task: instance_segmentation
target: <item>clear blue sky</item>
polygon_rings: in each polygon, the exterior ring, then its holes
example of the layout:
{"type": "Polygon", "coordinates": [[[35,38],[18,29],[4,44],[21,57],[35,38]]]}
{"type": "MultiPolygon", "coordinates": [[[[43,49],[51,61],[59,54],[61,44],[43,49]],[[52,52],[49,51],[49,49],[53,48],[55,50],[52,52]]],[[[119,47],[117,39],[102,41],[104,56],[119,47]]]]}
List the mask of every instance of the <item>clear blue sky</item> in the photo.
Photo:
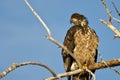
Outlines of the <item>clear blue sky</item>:
{"type": "MultiPolygon", "coordinates": [[[[47,33],[41,24],[31,12],[26,5],[23,0],[2,0],[0,3],[0,11],[1,9],[0,16],[0,55],[1,53],[0,60],[0,72],[4,71],[7,68],[13,63],[16,63],[30,61],[35,61],[43,63],[47,65],[51,68],[57,73],[61,73],[65,72],[64,70],[62,58],[61,53],[61,48],[52,43],[48,40],[43,37],[47,35],[47,33]]],[[[111,38],[115,35],[114,34],[111,30],[104,25],[100,23],[99,19],[109,20],[108,19],[108,17],[105,11],[101,2],[101,0],[90,0],[92,1],[84,0],[50,0],[52,1],[46,0],[28,0],[36,11],[38,12],[49,27],[55,39],[61,43],[63,42],[66,32],[72,25],[69,23],[70,15],[76,12],[83,14],[87,17],[89,21],[89,25],[94,29],[99,37],[100,41],[99,46],[99,50],[101,54],[104,58],[106,60],[116,59],[120,58],[120,39],[116,39],[114,40],[111,38]]],[[[0,80],[41,80],[45,78],[50,77],[51,75],[47,70],[41,67],[35,66],[26,66],[17,69],[10,73],[5,77],[0,80]]],[[[97,70],[96,73],[97,80],[119,80],[120,76],[115,73],[111,70],[109,69],[103,69],[101,70],[97,70]]],[[[114,16],[117,17],[117,15],[112,7],[111,3],[107,4],[111,10],[114,16]]],[[[115,3],[118,7],[120,11],[120,9],[119,0],[114,0],[115,3]]],[[[120,25],[115,22],[113,22],[114,25],[119,29],[120,29],[120,25]]],[[[116,68],[120,70],[120,67],[116,67],[116,68]]],[[[100,61],[99,58],[98,61],[100,61]]]]}

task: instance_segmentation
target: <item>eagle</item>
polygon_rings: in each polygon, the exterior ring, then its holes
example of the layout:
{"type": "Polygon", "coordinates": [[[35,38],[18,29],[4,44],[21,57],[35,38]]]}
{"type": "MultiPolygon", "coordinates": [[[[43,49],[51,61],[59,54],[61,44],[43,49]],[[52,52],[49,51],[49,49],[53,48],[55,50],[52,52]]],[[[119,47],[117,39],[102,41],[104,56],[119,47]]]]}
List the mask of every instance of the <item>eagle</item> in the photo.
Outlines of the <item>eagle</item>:
{"type": "MultiPolygon", "coordinates": [[[[98,45],[99,41],[98,37],[96,33],[93,29],[88,26],[88,22],[87,18],[83,15],[78,13],[73,13],[75,14],[72,14],[70,21],[70,23],[73,23],[73,26],[68,30],[64,40],[63,44],[68,50],[72,52],[75,57],[81,65],[81,68],[85,67],[89,67],[88,66],[93,64],[97,61],[98,45]]],[[[64,67],[66,71],[67,72],[75,70],[77,70],[79,67],[73,58],[63,49],[62,50],[62,54],[64,65],[64,67]]],[[[68,76],[67,79],[69,80],[73,79],[71,80],[91,80],[92,77],[91,74],[86,71],[84,71],[83,74],[76,74],[72,76],[68,76]]],[[[96,71],[92,71],[93,73],[96,71]]]]}

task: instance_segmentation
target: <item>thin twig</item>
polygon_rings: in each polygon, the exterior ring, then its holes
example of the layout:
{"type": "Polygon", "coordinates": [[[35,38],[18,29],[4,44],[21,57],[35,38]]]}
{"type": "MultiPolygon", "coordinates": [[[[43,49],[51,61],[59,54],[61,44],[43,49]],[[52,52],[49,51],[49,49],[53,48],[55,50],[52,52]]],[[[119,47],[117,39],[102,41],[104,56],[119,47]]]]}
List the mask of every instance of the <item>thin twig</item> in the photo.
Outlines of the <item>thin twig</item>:
{"type": "Polygon", "coordinates": [[[36,12],[32,7],[27,1],[28,0],[24,0],[26,4],[32,12],[42,24],[43,26],[47,31],[49,36],[52,36],[52,34],[50,30],[43,20],[42,19],[36,12]]]}
{"type": "Polygon", "coordinates": [[[119,17],[120,15],[120,13],[116,6],[114,2],[112,2],[113,7],[114,7],[116,12],[118,15],[119,17]]]}
{"type": "Polygon", "coordinates": [[[28,65],[35,65],[43,67],[49,71],[49,73],[50,71],[55,78],[56,74],[52,69],[45,65],[39,62],[24,62],[22,63],[15,63],[13,64],[7,69],[1,73],[0,74],[0,78],[2,78],[7,75],[7,74],[11,72],[19,67],[25,66],[28,65]]]}
{"type": "Polygon", "coordinates": [[[94,80],[96,80],[96,77],[94,73],[90,70],[86,68],[86,71],[90,73],[92,76],[94,80]]]}
{"type": "Polygon", "coordinates": [[[48,27],[45,23],[40,17],[37,13],[36,11],[35,13],[35,11],[32,7],[27,1],[28,0],[24,0],[25,2],[32,12],[43,25],[43,26],[46,30],[48,32],[48,36],[45,37],[50,40],[50,41],[64,49],[67,53],[68,51],[68,54],[70,54],[74,60],[75,60],[79,67],[80,69],[81,67],[81,65],[78,61],[74,56],[73,53],[64,46],[56,41],[52,36],[51,32],[48,27]]]}

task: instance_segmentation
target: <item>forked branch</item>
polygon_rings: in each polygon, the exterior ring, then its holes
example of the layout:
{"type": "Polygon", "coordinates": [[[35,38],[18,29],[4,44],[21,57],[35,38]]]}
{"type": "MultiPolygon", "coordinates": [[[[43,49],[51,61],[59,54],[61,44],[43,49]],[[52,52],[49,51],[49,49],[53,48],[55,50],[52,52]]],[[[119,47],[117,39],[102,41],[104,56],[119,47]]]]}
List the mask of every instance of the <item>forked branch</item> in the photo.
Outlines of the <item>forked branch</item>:
{"type": "MultiPolygon", "coordinates": [[[[112,19],[120,23],[120,20],[112,16],[111,12],[108,8],[106,4],[106,0],[101,0],[102,3],[109,17],[109,20],[107,22],[101,19],[100,18],[101,23],[105,24],[105,25],[111,29],[116,35],[115,34],[114,38],[120,38],[120,32],[116,27],[112,25],[112,19]]],[[[115,6],[115,5],[114,4],[114,6],[115,6]]]]}

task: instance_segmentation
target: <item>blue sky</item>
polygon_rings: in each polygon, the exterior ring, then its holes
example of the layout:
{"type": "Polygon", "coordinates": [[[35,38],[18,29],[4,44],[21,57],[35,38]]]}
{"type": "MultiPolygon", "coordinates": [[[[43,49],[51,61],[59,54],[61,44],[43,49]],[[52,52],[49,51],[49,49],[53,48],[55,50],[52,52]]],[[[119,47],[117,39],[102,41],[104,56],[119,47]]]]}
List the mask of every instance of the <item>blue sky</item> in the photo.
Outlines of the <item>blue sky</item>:
{"type": "MultiPolygon", "coordinates": [[[[4,0],[0,2],[0,11],[1,9],[0,16],[0,55],[1,53],[0,60],[0,72],[4,71],[7,68],[13,63],[17,63],[30,61],[34,61],[43,63],[47,65],[51,68],[57,73],[61,73],[65,72],[64,70],[62,58],[61,53],[61,48],[60,48],[48,40],[43,37],[47,35],[47,33],[41,24],[31,12],[26,5],[23,0],[4,0]]],[[[106,60],[116,59],[120,58],[120,48],[119,50],[120,39],[116,39],[114,40],[111,38],[115,35],[114,34],[111,30],[101,23],[99,20],[100,19],[108,20],[108,17],[105,11],[101,2],[101,0],[90,0],[92,1],[84,0],[50,0],[52,1],[44,0],[28,0],[34,8],[46,23],[49,27],[52,33],[54,38],[59,42],[62,43],[64,39],[67,30],[72,26],[69,22],[69,21],[71,14],[75,13],[75,12],[83,14],[88,18],[89,22],[89,26],[94,29],[99,37],[100,42],[99,45],[99,50],[101,54],[104,58],[106,60]]],[[[47,70],[41,67],[33,66],[26,66],[19,68],[10,73],[5,77],[0,80],[41,80],[45,78],[50,77],[51,75],[47,70]]],[[[120,76],[113,72],[112,70],[108,69],[104,69],[100,70],[96,70],[96,76],[97,80],[119,80],[120,76]]],[[[107,1],[109,7],[112,11],[112,14],[116,17],[118,17],[115,11],[112,7],[111,3],[109,3],[110,0],[107,1]]],[[[115,3],[118,7],[120,10],[119,0],[114,0],[115,3]]],[[[114,20],[113,24],[119,29],[120,24],[117,24],[114,20]]],[[[116,68],[120,70],[120,67],[116,67],[116,68]]],[[[98,61],[100,61],[99,58],[98,61]]]]}

